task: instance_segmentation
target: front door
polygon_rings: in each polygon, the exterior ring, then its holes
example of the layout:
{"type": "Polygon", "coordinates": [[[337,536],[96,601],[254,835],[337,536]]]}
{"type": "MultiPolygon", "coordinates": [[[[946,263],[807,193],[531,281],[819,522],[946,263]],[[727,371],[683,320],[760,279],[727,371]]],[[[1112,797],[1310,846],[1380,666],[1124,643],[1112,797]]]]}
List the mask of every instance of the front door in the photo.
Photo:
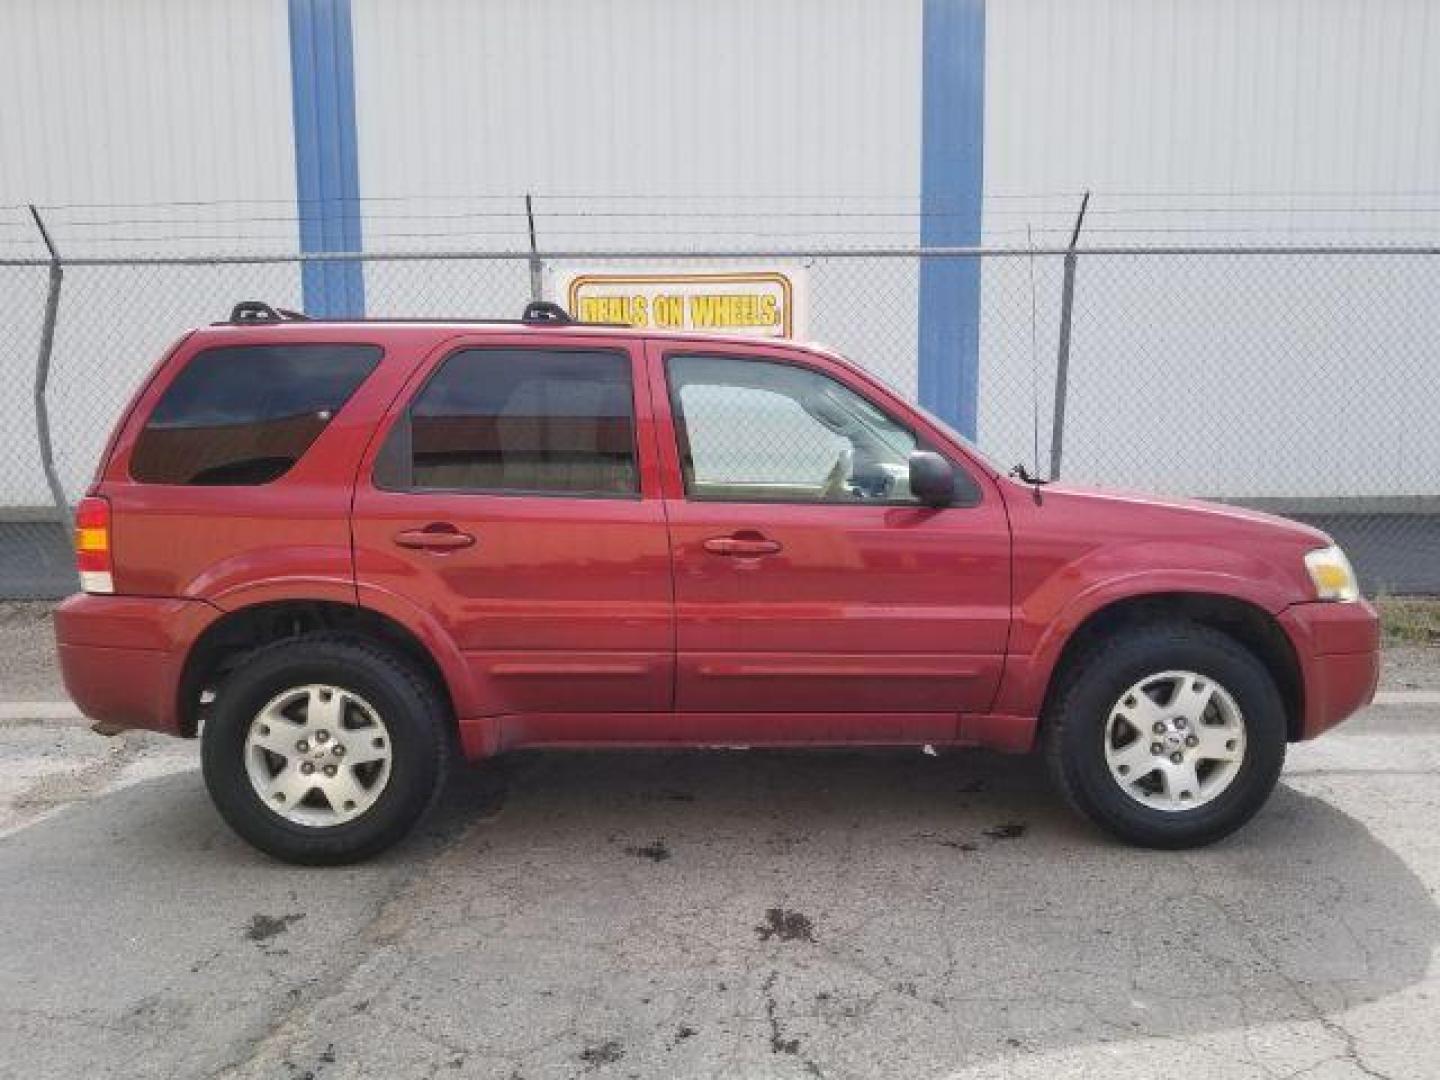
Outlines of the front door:
{"type": "Polygon", "coordinates": [[[670,559],[655,464],[647,392],[635,393],[640,346],[624,339],[545,332],[542,345],[535,334],[451,340],[422,367],[407,397],[393,407],[385,440],[358,478],[353,521],[357,578],[362,588],[388,589],[436,616],[462,652],[491,713],[666,711],[673,701],[673,635],[670,559]]]}
{"type": "Polygon", "coordinates": [[[958,713],[988,710],[998,684],[1008,632],[1010,593],[1010,543],[1007,519],[998,493],[980,470],[949,449],[960,476],[960,498],[945,510],[922,507],[909,494],[907,460],[912,450],[941,448],[936,432],[922,430],[895,417],[908,415],[839,363],[782,347],[651,343],[648,359],[652,394],[657,411],[675,572],[678,709],[694,711],[757,711],[813,715],[810,728],[790,726],[801,737],[908,741],[953,738],[958,713]]]}

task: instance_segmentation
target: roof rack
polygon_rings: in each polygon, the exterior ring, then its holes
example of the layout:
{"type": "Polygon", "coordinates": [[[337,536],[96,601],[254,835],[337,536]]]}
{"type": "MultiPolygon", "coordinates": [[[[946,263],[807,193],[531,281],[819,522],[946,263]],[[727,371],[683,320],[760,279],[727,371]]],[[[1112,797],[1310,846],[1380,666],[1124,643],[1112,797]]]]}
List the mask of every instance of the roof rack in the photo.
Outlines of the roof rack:
{"type": "Polygon", "coordinates": [[[539,323],[546,324],[569,324],[574,321],[566,310],[558,304],[546,301],[532,301],[525,306],[521,322],[529,324],[539,323]]]}
{"type": "Polygon", "coordinates": [[[234,304],[228,322],[233,323],[245,323],[283,321],[306,321],[308,317],[302,313],[282,308],[276,308],[265,302],[256,300],[247,300],[234,304]]]}
{"type": "MultiPolygon", "coordinates": [[[[326,322],[404,322],[425,323],[448,322],[476,322],[531,326],[591,326],[634,329],[629,324],[614,322],[581,322],[574,319],[561,305],[547,301],[530,301],[525,307],[520,320],[486,319],[399,318],[356,319],[352,318],[325,319],[326,322]]],[[[226,323],[231,325],[299,321],[312,321],[303,313],[276,307],[260,300],[246,300],[235,304],[226,323]]]]}

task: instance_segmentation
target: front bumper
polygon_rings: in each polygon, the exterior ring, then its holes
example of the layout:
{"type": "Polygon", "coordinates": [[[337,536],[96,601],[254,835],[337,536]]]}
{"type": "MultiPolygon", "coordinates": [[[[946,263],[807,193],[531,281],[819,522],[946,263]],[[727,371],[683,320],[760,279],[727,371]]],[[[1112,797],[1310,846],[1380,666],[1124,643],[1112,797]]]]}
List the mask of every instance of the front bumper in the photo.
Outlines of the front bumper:
{"type": "Polygon", "coordinates": [[[1279,614],[1279,621],[1294,647],[1303,682],[1303,703],[1299,739],[1311,739],[1342,722],[1373,700],[1380,671],[1380,626],[1377,612],[1367,601],[1353,603],[1313,602],[1293,605],[1279,614]]]}
{"type": "Polygon", "coordinates": [[[176,599],[78,594],[67,599],[55,611],[54,622],[61,671],[66,690],[83,715],[114,728],[143,728],[171,734],[183,734],[177,690],[190,644],[219,611],[203,601],[176,599]]]}

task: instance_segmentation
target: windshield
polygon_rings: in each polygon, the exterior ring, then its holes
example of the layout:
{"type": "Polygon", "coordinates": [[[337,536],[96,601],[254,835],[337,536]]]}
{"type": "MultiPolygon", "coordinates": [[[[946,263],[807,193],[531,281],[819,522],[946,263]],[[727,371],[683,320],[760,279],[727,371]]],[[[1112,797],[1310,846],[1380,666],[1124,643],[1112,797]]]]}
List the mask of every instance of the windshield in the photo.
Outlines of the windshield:
{"type": "Polygon", "coordinates": [[[874,370],[854,359],[846,358],[851,363],[863,369],[869,377],[887,389],[897,397],[904,401],[917,413],[956,442],[962,445],[997,474],[1003,475],[1006,471],[990,456],[978,448],[974,442],[959,432],[950,424],[916,401],[912,395],[903,392],[874,370]]]}

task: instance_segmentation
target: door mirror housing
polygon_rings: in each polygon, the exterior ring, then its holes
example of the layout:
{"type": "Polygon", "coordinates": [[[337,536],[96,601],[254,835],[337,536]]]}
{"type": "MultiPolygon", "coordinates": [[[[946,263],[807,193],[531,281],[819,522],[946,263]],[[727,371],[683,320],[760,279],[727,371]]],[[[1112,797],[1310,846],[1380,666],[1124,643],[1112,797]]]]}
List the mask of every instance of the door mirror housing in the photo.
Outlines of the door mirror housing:
{"type": "Polygon", "coordinates": [[[936,452],[918,451],[909,456],[908,460],[910,492],[920,503],[933,508],[943,508],[952,504],[956,497],[956,480],[954,468],[950,462],[936,452]]]}

